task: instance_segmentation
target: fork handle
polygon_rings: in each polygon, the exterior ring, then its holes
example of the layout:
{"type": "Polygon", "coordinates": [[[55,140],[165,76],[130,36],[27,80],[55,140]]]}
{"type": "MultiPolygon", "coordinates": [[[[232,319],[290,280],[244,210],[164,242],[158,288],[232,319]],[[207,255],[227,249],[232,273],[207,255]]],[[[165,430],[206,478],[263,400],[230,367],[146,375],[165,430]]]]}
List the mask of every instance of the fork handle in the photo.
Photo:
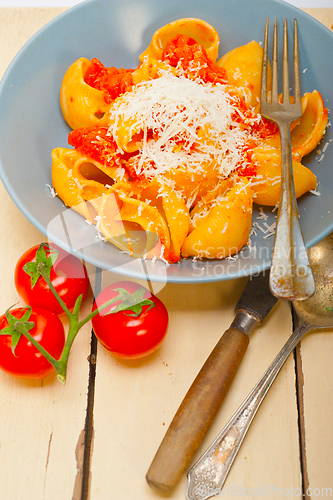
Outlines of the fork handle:
{"type": "Polygon", "coordinates": [[[275,358],[244,401],[220,433],[205,452],[193,466],[188,473],[188,485],[186,495],[186,500],[205,500],[220,493],[233,463],[256,413],[282,367],[292,351],[302,338],[312,327],[311,325],[304,320],[300,320],[299,324],[275,358]]]}
{"type": "Polygon", "coordinates": [[[186,395],[171,423],[146,475],[146,479],[151,488],[162,494],[169,494],[174,488],[187,468],[212,422],[232,382],[249,343],[249,337],[240,330],[230,327],[222,336],[203,366],[186,395]]]}
{"type": "Polygon", "coordinates": [[[289,300],[302,300],[310,297],[315,292],[315,285],[299,221],[299,216],[293,179],[292,160],[292,155],[290,143],[290,124],[286,122],[278,122],[281,139],[281,191],[274,246],[271,264],[270,275],[270,287],[273,295],[289,300]]]}

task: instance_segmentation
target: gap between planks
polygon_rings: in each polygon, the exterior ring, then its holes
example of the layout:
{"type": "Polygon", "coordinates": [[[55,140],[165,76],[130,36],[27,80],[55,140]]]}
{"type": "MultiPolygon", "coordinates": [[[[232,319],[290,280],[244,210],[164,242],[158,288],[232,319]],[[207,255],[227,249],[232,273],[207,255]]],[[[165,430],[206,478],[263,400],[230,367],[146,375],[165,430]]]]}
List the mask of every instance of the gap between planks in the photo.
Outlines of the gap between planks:
{"type": "MultiPolygon", "coordinates": [[[[89,358],[89,373],[86,416],[85,427],[81,433],[78,441],[76,453],[78,471],[75,483],[72,500],[89,500],[90,484],[90,464],[93,446],[94,422],[93,420],[96,372],[97,348],[97,340],[92,330],[91,343],[91,352],[89,358]]],[[[304,500],[311,500],[311,498],[307,493],[309,487],[309,483],[307,467],[304,407],[304,377],[302,368],[301,345],[300,342],[293,351],[295,371],[296,401],[297,406],[299,439],[300,459],[300,465],[302,484],[302,496],[304,500]]],[[[102,270],[96,267],[95,278],[95,297],[100,293],[102,285],[102,270]]],[[[148,278],[149,289],[152,293],[151,284],[148,278]]],[[[295,324],[295,319],[293,316],[293,324],[295,324]]]]}
{"type": "MultiPolygon", "coordinates": [[[[92,330],[91,335],[91,347],[89,359],[89,373],[87,397],[87,404],[85,426],[83,430],[80,434],[76,450],[77,469],[77,473],[72,500],[88,500],[90,489],[90,464],[93,447],[94,425],[94,406],[95,388],[96,370],[97,348],[97,340],[92,330]]],[[[95,276],[94,296],[97,297],[101,290],[102,276],[102,270],[96,267],[95,276]]]]}
{"type": "MultiPolygon", "coordinates": [[[[299,444],[300,464],[302,487],[302,498],[305,500],[311,500],[311,498],[308,494],[309,488],[309,482],[307,466],[306,447],[305,425],[304,406],[304,376],[302,367],[301,346],[300,342],[295,348],[293,354],[294,358],[295,372],[296,398],[298,421],[299,444]]],[[[294,324],[294,317],[293,322],[294,324]]]]}

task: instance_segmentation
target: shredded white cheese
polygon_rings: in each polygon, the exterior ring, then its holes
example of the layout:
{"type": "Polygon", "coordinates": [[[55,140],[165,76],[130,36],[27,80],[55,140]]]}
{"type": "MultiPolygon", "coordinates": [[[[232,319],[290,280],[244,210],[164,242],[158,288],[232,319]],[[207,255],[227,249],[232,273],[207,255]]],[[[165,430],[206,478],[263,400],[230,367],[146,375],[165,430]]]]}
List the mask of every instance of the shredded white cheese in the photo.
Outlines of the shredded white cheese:
{"type": "MultiPolygon", "coordinates": [[[[244,161],[243,155],[244,147],[248,139],[248,133],[240,128],[234,116],[244,119],[237,103],[239,98],[227,94],[225,85],[204,83],[166,73],[159,78],[138,84],[133,90],[124,94],[114,102],[110,110],[111,124],[109,131],[116,138],[119,127],[123,126],[130,129],[130,138],[141,131],[142,135],[139,152],[134,167],[139,176],[142,172],[149,176],[162,174],[172,169],[182,166],[189,172],[198,172],[214,161],[218,167],[218,174],[225,178],[244,161]],[[149,135],[147,131],[153,131],[154,139],[149,135]]],[[[253,120],[258,120],[255,114],[253,120]]]]}

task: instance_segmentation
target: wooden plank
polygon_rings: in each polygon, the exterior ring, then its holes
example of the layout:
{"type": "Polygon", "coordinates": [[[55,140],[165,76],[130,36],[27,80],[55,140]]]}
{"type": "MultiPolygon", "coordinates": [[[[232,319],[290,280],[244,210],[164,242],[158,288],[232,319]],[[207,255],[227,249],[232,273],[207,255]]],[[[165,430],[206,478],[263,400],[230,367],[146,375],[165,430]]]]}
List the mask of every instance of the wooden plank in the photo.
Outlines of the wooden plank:
{"type": "Polygon", "coordinates": [[[333,375],[332,371],[333,339],[333,329],[326,331],[309,333],[301,343],[300,349],[302,361],[302,368],[304,380],[304,385],[303,389],[304,397],[305,446],[308,480],[309,496],[323,498],[333,496],[333,462],[332,458],[333,436],[331,428],[333,417],[333,375]]]}
{"type": "MultiPolygon", "coordinates": [[[[100,347],[98,357],[94,422],[95,439],[93,445],[91,500],[104,500],[109,497],[117,500],[157,498],[145,483],[144,475],[167,426],[195,375],[224,329],[228,327],[233,317],[233,309],[243,284],[242,280],[202,286],[168,285],[159,293],[167,305],[172,319],[167,340],[159,352],[149,359],[133,363],[118,362],[100,347]]],[[[25,498],[71,498],[78,473],[74,450],[77,443],[83,445],[82,434],[85,416],[90,331],[86,330],[77,339],[70,367],[71,378],[64,389],[52,379],[40,384],[14,381],[5,375],[0,376],[2,428],[0,432],[1,455],[0,498],[20,499],[25,498]]],[[[253,423],[225,486],[230,495],[245,495],[259,488],[269,497],[284,496],[301,486],[298,450],[294,365],[292,356],[283,369],[253,423]]],[[[304,396],[305,418],[310,484],[315,488],[328,486],[329,473],[332,469],[331,454],[331,435],[327,437],[332,409],[331,380],[327,368],[330,362],[331,342],[328,335],[322,340],[317,335],[305,339],[302,345],[302,361],[305,383],[304,396]],[[318,379],[324,381],[326,404],[317,383],[318,379]],[[325,467],[317,466],[325,461],[325,467]]],[[[291,330],[291,318],[286,304],[280,304],[265,324],[253,334],[248,351],[229,395],[199,453],[203,451],[247,394],[284,342],[291,330]]],[[[10,291],[8,285],[12,282],[12,270],[17,258],[27,247],[42,240],[42,235],[31,226],[11,202],[2,187],[1,196],[4,219],[0,242],[2,253],[1,305],[3,310],[18,299],[13,287],[10,291]],[[17,243],[17,233],[22,239],[17,243]]],[[[19,48],[36,30],[64,9],[0,9],[0,16],[0,55],[0,69],[2,73],[19,48]]],[[[185,479],[171,498],[184,498],[185,479]]],[[[118,280],[119,276],[108,275],[107,280],[118,280]]]]}
{"type": "MultiPolygon", "coordinates": [[[[235,280],[220,283],[197,285],[178,285],[168,284],[159,292],[159,296],[167,306],[170,313],[170,326],[167,338],[160,350],[149,358],[135,362],[116,361],[103,347],[98,346],[94,417],[94,446],[91,467],[91,500],[103,500],[107,491],[118,500],[130,498],[135,493],[136,500],[155,499],[157,495],[145,484],[145,475],[167,427],[197,372],[223,332],[230,324],[234,315],[234,308],[244,285],[244,280],[235,280]]],[[[225,495],[254,493],[261,486],[268,498],[276,497],[276,488],[301,487],[298,438],[294,364],[291,356],[265,400],[245,440],[225,485],[225,495]]],[[[198,452],[197,457],[203,452],[247,395],[291,332],[291,319],[288,304],[282,302],[259,329],[253,333],[249,347],[232,387],[215,421],[198,452]]],[[[174,500],[183,499],[185,495],[186,481],[185,476],[170,498],[174,500]]],[[[120,278],[116,276],[107,275],[108,282],[120,278]]]]}
{"type": "MultiPolygon", "coordinates": [[[[304,491],[306,498],[322,498],[333,497],[333,461],[332,457],[333,435],[331,428],[333,417],[333,372],[331,368],[333,349],[333,329],[322,332],[309,333],[302,341],[299,348],[300,370],[301,385],[299,390],[302,395],[303,407],[300,408],[301,418],[304,422],[301,439],[304,444],[303,452],[306,470],[304,472],[304,491]]],[[[303,9],[328,28],[333,30],[333,9],[313,9],[303,9]]]]}
{"type": "Polygon", "coordinates": [[[332,30],[333,28],[333,21],[332,8],[304,8],[302,10],[314,18],[328,28],[332,30]]]}
{"type": "MultiPolygon", "coordinates": [[[[0,499],[16,500],[71,499],[80,499],[80,481],[76,482],[76,478],[80,479],[80,451],[84,442],[82,438],[85,423],[88,377],[88,365],[87,358],[90,352],[90,325],[78,334],[69,363],[67,383],[63,387],[54,375],[40,382],[23,381],[14,379],[0,372],[0,413],[1,417],[0,434],[0,499]],[[73,496],[75,485],[77,494],[73,496]]],[[[3,312],[13,304],[23,305],[14,288],[13,276],[15,263],[21,254],[30,247],[44,240],[44,236],[31,225],[16,207],[1,184],[0,191],[2,213],[0,237],[1,258],[0,303],[3,312]]],[[[42,26],[65,9],[29,9],[1,8],[0,13],[0,70],[2,74],[14,56],[24,43],[42,26]]],[[[91,308],[92,295],[86,300],[85,313],[91,308]]]]}
{"type": "MultiPolygon", "coordinates": [[[[0,407],[1,422],[0,431],[0,444],[2,452],[0,454],[0,498],[15,500],[25,499],[30,500],[46,498],[53,500],[72,497],[79,464],[76,455],[76,448],[84,428],[86,410],[89,348],[91,327],[87,326],[80,333],[73,346],[68,368],[67,384],[63,386],[53,375],[40,382],[16,380],[0,372],[0,390],[1,394],[0,407]]],[[[0,303],[2,312],[13,304],[23,305],[16,292],[13,281],[13,273],[15,264],[20,255],[31,246],[44,240],[41,234],[31,226],[13,204],[6,199],[8,195],[1,186],[2,211],[0,245],[2,251],[0,268],[2,277],[0,284],[0,303]]],[[[86,300],[83,314],[87,314],[91,306],[92,296],[86,300]]]]}
{"type": "MultiPolygon", "coordinates": [[[[144,476],[167,427],[194,377],[219,337],[221,331],[229,325],[232,319],[236,294],[230,290],[240,284],[229,282],[220,284],[197,286],[190,289],[186,286],[167,285],[160,294],[170,310],[172,320],[168,339],[159,352],[149,360],[130,364],[116,361],[103,348],[99,348],[94,421],[95,425],[94,453],[92,459],[91,499],[96,500],[102,499],[106,491],[112,492],[113,496],[122,500],[134,495],[137,500],[157,498],[145,483],[144,476]],[[221,311],[221,296],[230,298],[221,311]],[[109,422],[110,432],[104,433],[104,421],[109,422]],[[209,297],[208,303],[204,305],[203,296],[209,297]],[[186,314],[191,309],[192,315],[186,314]]],[[[263,495],[271,498],[285,496],[302,497],[302,487],[298,435],[298,415],[295,394],[295,366],[291,355],[267,397],[253,423],[225,484],[224,496],[263,495]]],[[[283,302],[270,318],[253,337],[240,370],[215,422],[198,452],[199,457],[239,405],[291,333],[291,322],[287,305],[283,302]]],[[[323,429],[328,430],[331,404],[325,407],[325,426],[321,427],[321,447],[318,446],[318,432],[312,433],[315,427],[312,422],[306,429],[307,443],[311,442],[316,451],[309,461],[310,486],[315,481],[322,462],[318,461],[318,448],[325,448],[320,455],[327,465],[321,473],[326,477],[332,469],[329,439],[327,447],[323,445],[323,429]]],[[[328,27],[330,22],[326,11],[311,9],[310,14],[315,16],[328,27]]],[[[185,476],[171,498],[177,500],[185,497],[186,481],[185,476]]],[[[308,383],[309,393],[305,392],[306,405],[311,405],[313,390],[308,383]]],[[[328,370],[326,362],[321,370],[328,370]]],[[[323,397],[319,390],[317,400],[323,397]]]]}
{"type": "Polygon", "coordinates": [[[0,74],[1,76],[17,53],[26,42],[40,29],[58,15],[65,11],[65,8],[39,8],[35,7],[17,8],[0,8],[0,23],[1,27],[0,36],[0,45],[1,49],[0,56],[0,74]]]}

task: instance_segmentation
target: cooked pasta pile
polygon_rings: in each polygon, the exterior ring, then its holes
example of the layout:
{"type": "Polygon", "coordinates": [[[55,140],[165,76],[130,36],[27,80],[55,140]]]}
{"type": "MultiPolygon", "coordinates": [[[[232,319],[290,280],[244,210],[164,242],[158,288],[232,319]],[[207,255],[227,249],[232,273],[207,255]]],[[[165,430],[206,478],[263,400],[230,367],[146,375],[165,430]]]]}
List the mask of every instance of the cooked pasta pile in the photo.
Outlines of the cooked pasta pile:
{"type": "MultiPolygon", "coordinates": [[[[253,203],[263,206],[277,206],[280,194],[281,168],[280,138],[277,126],[260,115],[260,92],[262,49],[255,40],[235,49],[218,59],[219,37],[215,29],[202,20],[189,18],[176,21],[161,28],[155,33],[147,50],[140,56],[138,68],[132,69],[106,67],[97,59],[80,58],[70,66],[63,79],[60,96],[60,103],[64,118],[72,129],[68,138],[69,148],[55,148],[52,152],[52,180],[55,191],[65,204],[78,212],[90,223],[95,224],[103,239],[131,255],[174,263],[189,257],[215,259],[226,258],[239,252],[248,241],[252,220],[253,203]]],[[[301,163],[303,157],[315,148],[325,133],[328,111],[319,92],[313,91],[302,96],[303,117],[291,124],[294,181],[297,197],[317,188],[316,176],[301,163]]]]}

